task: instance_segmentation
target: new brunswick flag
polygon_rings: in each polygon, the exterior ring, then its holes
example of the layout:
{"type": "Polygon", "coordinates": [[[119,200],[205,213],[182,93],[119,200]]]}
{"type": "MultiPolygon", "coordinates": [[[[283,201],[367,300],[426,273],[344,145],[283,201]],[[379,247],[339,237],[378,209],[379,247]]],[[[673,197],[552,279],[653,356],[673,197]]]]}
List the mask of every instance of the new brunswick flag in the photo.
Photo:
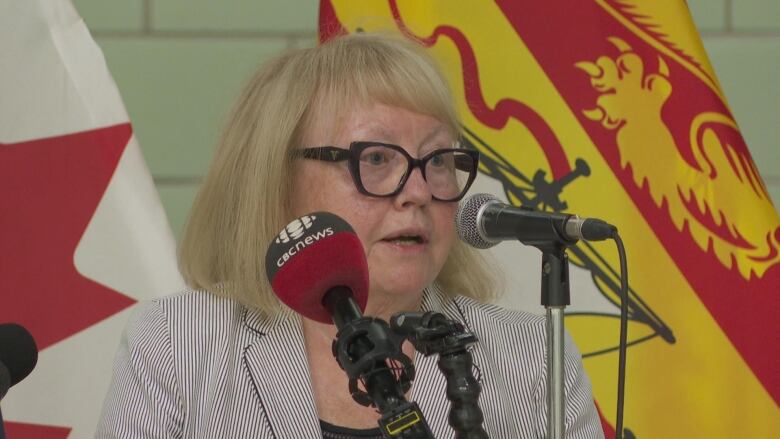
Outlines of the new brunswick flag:
{"type": "MultiPolygon", "coordinates": [[[[630,275],[629,336],[625,437],[649,438],[774,437],[780,430],[780,352],[776,344],[780,328],[780,220],[742,138],[683,1],[595,0],[501,0],[482,2],[376,0],[372,1],[322,0],[320,14],[321,39],[340,32],[395,29],[423,42],[443,67],[459,104],[466,144],[482,152],[481,189],[504,195],[511,204],[602,218],[618,226],[627,248],[630,275]]],[[[573,284],[567,327],[581,349],[608,435],[615,421],[619,288],[617,252],[610,243],[581,243],[570,250],[573,284]]],[[[525,285],[539,277],[539,262],[522,253],[519,243],[499,246],[500,258],[525,285]],[[517,266],[528,265],[519,276],[517,266]]],[[[533,305],[539,313],[539,289],[519,287],[521,281],[509,283],[507,303],[533,305]]]]}

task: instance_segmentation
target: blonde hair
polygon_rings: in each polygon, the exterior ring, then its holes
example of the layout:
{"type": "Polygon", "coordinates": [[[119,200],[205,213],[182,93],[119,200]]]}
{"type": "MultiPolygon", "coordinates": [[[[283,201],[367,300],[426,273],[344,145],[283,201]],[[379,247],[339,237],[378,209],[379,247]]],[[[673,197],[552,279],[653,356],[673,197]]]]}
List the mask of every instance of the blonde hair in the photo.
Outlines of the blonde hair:
{"type": "MultiPolygon", "coordinates": [[[[354,104],[379,103],[403,108],[434,117],[443,122],[456,134],[460,127],[450,92],[442,75],[433,61],[419,45],[397,36],[370,34],[354,34],[335,38],[317,47],[292,51],[265,63],[247,83],[230,114],[212,163],[193,205],[180,248],[180,268],[188,285],[239,301],[247,306],[272,314],[278,311],[280,303],[272,291],[264,272],[266,247],[290,220],[294,165],[291,151],[299,146],[303,135],[316,117],[332,112],[344,116],[354,104]]],[[[495,293],[495,277],[490,274],[488,265],[478,253],[457,241],[436,281],[442,290],[451,295],[460,294],[480,300],[492,298],[495,293]]]]}

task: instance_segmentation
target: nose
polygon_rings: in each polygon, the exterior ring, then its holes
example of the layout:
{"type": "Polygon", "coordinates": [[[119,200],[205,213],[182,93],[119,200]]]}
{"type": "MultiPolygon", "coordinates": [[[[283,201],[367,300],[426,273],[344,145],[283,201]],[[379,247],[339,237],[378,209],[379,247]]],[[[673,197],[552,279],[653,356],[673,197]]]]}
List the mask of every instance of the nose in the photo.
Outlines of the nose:
{"type": "Polygon", "coordinates": [[[411,172],[402,190],[395,198],[395,203],[397,207],[404,207],[412,205],[422,206],[428,204],[432,201],[432,193],[426,181],[423,177],[421,168],[415,167],[411,172]]]}

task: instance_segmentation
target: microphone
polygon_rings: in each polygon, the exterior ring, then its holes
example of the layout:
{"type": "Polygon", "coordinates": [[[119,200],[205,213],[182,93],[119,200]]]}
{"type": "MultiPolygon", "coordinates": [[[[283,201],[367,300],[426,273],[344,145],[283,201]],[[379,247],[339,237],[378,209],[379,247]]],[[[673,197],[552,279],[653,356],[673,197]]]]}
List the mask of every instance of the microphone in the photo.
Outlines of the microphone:
{"type": "Polygon", "coordinates": [[[581,218],[575,215],[562,213],[544,212],[513,206],[503,203],[491,194],[476,194],[460,203],[456,216],[456,226],[461,240],[476,248],[484,249],[489,248],[504,240],[516,239],[527,245],[537,246],[555,243],[570,245],[580,240],[596,241],[611,238],[616,231],[615,227],[599,219],[591,218],[581,218]]]}
{"type": "MultiPolygon", "coordinates": [[[[37,346],[31,334],[22,326],[12,323],[0,324],[0,401],[10,388],[28,376],[37,364],[38,356],[37,346]]],[[[1,411],[0,414],[0,439],[5,439],[6,435],[1,411]]]]}
{"type": "MultiPolygon", "coordinates": [[[[327,324],[334,323],[331,314],[322,302],[331,290],[338,291],[341,296],[352,298],[356,304],[358,315],[365,309],[368,293],[368,267],[362,244],[350,225],[345,220],[329,212],[315,212],[296,219],[289,223],[270,245],[266,254],[266,273],[273,290],[279,299],[293,310],[310,319],[327,324]]],[[[349,318],[344,315],[338,315],[337,325],[349,318]]]]}
{"type": "Polygon", "coordinates": [[[382,415],[379,421],[379,427],[400,437],[433,438],[417,404],[406,402],[404,393],[409,390],[414,374],[414,367],[401,350],[402,338],[392,334],[388,324],[380,319],[363,316],[368,296],[368,265],[361,241],[347,222],[336,215],[328,212],[314,212],[294,220],[285,227],[271,244],[266,254],[266,273],[273,290],[279,299],[293,310],[310,319],[324,323],[334,323],[338,330],[332,349],[338,363],[349,377],[348,390],[356,402],[365,406],[374,405],[382,415]]]}
{"type": "Polygon", "coordinates": [[[15,385],[29,375],[37,363],[38,356],[38,352],[36,344],[31,334],[23,327],[17,324],[11,323],[0,324],[0,399],[3,398],[11,386],[15,385]]]}

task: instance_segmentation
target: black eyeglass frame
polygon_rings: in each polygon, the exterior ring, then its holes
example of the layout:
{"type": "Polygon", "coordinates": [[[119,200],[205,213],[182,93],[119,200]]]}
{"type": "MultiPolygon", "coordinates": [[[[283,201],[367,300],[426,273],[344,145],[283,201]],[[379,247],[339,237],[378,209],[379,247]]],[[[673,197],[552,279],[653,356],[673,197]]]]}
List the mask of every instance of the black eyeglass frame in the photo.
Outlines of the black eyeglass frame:
{"type": "Polygon", "coordinates": [[[461,200],[469,189],[476,177],[479,163],[479,151],[457,148],[448,148],[435,150],[418,159],[414,158],[404,149],[398,145],[371,141],[356,141],[351,143],[348,149],[331,146],[312,147],[296,150],[296,155],[304,158],[330,162],[348,161],[348,167],[353,180],[359,192],[364,195],[381,198],[392,197],[401,192],[415,168],[419,168],[426,183],[425,167],[432,158],[443,153],[452,152],[462,153],[470,157],[473,162],[473,167],[469,170],[469,174],[464,188],[458,196],[450,199],[443,199],[431,194],[434,200],[446,202],[455,202],[461,200]],[[407,160],[408,168],[401,178],[396,189],[390,193],[382,195],[371,193],[364,187],[360,174],[360,156],[364,149],[375,146],[387,147],[402,154],[407,160]]]}

